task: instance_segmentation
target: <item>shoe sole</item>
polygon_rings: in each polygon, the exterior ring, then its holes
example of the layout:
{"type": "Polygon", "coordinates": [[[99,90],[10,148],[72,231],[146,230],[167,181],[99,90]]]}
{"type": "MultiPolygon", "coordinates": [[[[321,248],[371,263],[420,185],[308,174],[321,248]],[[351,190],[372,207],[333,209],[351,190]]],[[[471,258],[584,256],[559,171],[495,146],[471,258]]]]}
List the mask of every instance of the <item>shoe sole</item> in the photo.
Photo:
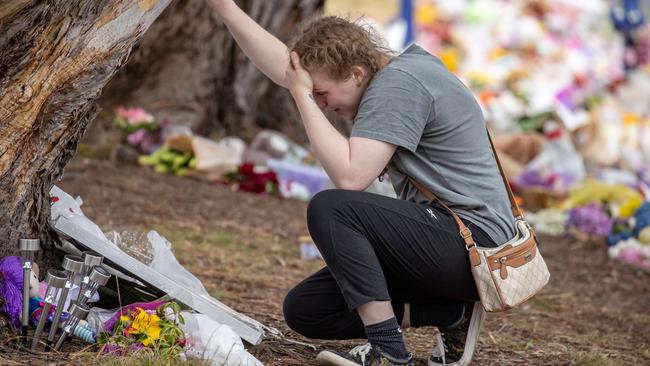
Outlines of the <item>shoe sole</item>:
{"type": "Polygon", "coordinates": [[[347,359],[333,352],[325,350],[326,351],[322,351],[317,355],[316,360],[320,365],[343,366],[358,366],[360,365],[347,359]]]}
{"type": "MultiPolygon", "coordinates": [[[[465,366],[469,365],[472,359],[478,338],[478,334],[480,331],[480,327],[485,314],[485,311],[480,302],[475,302],[468,330],[466,341],[461,359],[452,363],[445,363],[445,366],[465,366]]],[[[441,363],[433,362],[430,358],[428,361],[428,366],[439,366],[444,365],[441,363]]]]}

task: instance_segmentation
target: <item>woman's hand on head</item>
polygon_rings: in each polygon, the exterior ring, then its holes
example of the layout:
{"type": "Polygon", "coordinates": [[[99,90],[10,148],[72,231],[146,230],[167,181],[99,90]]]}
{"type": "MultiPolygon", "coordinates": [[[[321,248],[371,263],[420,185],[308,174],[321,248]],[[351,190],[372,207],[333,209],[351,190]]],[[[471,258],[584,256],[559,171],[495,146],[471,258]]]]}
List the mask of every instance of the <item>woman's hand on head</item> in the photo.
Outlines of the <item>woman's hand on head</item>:
{"type": "Polygon", "coordinates": [[[286,78],[288,85],[289,91],[293,94],[304,92],[311,94],[313,90],[313,80],[309,72],[302,67],[299,56],[296,52],[291,52],[290,56],[291,62],[286,71],[286,78]]]}

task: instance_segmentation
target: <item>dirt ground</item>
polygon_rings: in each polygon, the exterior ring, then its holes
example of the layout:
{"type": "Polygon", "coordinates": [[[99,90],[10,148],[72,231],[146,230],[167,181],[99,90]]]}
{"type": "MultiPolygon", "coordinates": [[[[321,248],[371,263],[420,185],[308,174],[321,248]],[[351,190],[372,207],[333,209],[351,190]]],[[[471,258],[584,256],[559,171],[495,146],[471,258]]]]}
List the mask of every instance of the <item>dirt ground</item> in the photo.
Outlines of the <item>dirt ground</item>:
{"type": "MultiPolygon", "coordinates": [[[[191,179],[158,174],[145,168],[106,160],[77,157],[67,166],[64,178],[58,185],[73,196],[82,196],[84,213],[105,230],[157,230],[171,241],[179,261],[200,278],[210,293],[232,308],[280,330],[289,338],[315,345],[317,350],[271,338],[248,350],[266,365],[313,365],[316,354],[326,346],[345,350],[360,342],[327,342],[307,339],[289,330],[283,320],[281,305],[286,292],[304,277],[323,266],[323,261],[304,261],[300,259],[298,237],[307,233],[305,218],[307,203],[235,192],[227,187],[191,179]]],[[[542,250],[552,274],[551,282],[542,293],[521,308],[502,314],[489,314],[482,330],[474,360],[475,365],[650,365],[650,274],[608,258],[603,244],[574,242],[568,238],[542,237],[542,250]]],[[[84,364],[78,356],[83,345],[78,344],[74,353],[45,358],[0,346],[0,364],[20,364],[27,359],[34,363],[84,364]]],[[[433,343],[433,328],[405,330],[409,347],[417,357],[417,365],[425,365],[433,343]]]]}

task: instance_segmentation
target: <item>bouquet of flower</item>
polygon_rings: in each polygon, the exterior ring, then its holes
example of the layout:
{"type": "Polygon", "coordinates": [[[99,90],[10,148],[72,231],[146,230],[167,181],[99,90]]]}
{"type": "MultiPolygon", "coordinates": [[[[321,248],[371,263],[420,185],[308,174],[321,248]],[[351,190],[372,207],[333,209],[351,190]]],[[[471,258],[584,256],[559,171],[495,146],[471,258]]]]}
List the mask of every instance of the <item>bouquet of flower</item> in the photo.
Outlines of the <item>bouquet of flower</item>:
{"type": "Polygon", "coordinates": [[[128,143],[133,146],[141,152],[148,153],[154,151],[156,147],[160,145],[162,141],[162,130],[169,123],[166,121],[159,123],[154,119],[154,117],[141,107],[127,108],[119,106],[116,111],[115,122],[120,128],[126,136],[128,143]]]}
{"type": "Polygon", "coordinates": [[[149,155],[141,155],[138,160],[139,164],[145,166],[152,166],[156,172],[165,174],[166,173],[170,173],[181,176],[187,175],[191,170],[195,169],[197,165],[197,161],[193,153],[183,152],[174,149],[167,146],[163,146],[149,155]]]}
{"type": "Polygon", "coordinates": [[[157,302],[159,303],[139,304],[141,306],[131,306],[121,311],[121,315],[112,321],[105,323],[105,332],[100,333],[97,340],[99,344],[103,346],[103,352],[121,355],[126,352],[131,352],[151,348],[165,356],[176,358],[180,356],[186,343],[184,332],[180,329],[179,324],[184,324],[184,320],[180,312],[180,306],[174,302],[157,302]]]}
{"type": "Polygon", "coordinates": [[[223,176],[222,182],[226,184],[234,184],[238,190],[260,194],[279,195],[279,182],[276,173],[269,169],[262,171],[258,170],[252,163],[244,163],[236,171],[228,173],[223,176]]]}
{"type": "Polygon", "coordinates": [[[125,133],[129,134],[141,129],[145,129],[153,132],[158,126],[153,116],[141,107],[127,108],[120,106],[116,110],[115,122],[125,133]]]}

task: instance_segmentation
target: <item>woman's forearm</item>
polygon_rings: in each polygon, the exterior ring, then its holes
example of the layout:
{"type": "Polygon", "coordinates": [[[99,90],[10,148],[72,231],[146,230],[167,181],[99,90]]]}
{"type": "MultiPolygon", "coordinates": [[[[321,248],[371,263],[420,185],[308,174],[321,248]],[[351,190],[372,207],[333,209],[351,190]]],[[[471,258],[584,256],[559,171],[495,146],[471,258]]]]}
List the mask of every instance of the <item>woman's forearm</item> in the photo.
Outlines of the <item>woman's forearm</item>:
{"type": "Polygon", "coordinates": [[[261,71],[273,81],[277,84],[286,88],[287,84],[285,77],[285,72],[290,62],[287,46],[270,33],[261,27],[231,0],[210,0],[215,11],[218,16],[226,25],[239,46],[248,57],[256,66],[261,71]]]}
{"type": "Polygon", "coordinates": [[[350,149],[349,140],[339,133],[326,118],[318,107],[308,91],[302,92],[294,92],[293,96],[301,115],[306,132],[311,145],[312,150],[335,185],[340,188],[348,188],[348,183],[352,178],[350,163],[350,149]]]}

